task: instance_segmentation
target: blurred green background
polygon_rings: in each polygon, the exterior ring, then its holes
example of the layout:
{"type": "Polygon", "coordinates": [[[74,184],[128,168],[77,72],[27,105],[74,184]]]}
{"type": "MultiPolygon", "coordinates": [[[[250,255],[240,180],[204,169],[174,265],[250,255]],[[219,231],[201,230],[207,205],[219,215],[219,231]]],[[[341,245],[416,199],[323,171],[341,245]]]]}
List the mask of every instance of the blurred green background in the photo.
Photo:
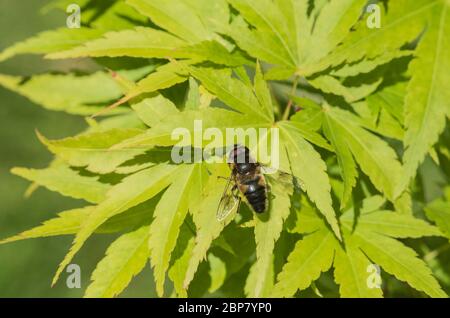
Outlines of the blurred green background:
{"type": "MultiPolygon", "coordinates": [[[[24,199],[24,193],[29,185],[29,182],[11,174],[10,169],[15,166],[23,166],[35,168],[44,168],[50,160],[50,154],[38,140],[35,133],[36,129],[51,138],[67,137],[80,131],[86,126],[83,118],[45,110],[23,97],[0,87],[0,144],[1,148],[0,167],[0,238],[4,238],[35,226],[64,210],[82,206],[80,201],[70,199],[44,189],[40,188],[29,198],[24,199]]],[[[58,265],[70,247],[72,237],[57,237],[22,241],[0,246],[0,297],[81,297],[96,263],[101,259],[108,244],[115,237],[111,235],[97,235],[92,237],[74,261],[81,269],[82,284],[81,289],[70,289],[66,287],[66,279],[69,274],[64,274],[56,286],[51,288],[50,283],[58,265]]],[[[22,1],[12,0],[0,0],[0,50],[44,30],[65,26],[66,20],[64,13],[54,10],[44,14],[40,11],[49,1],[37,0],[22,1]]],[[[0,73],[15,75],[28,75],[48,71],[66,71],[72,69],[86,69],[91,66],[84,61],[58,62],[46,61],[37,56],[25,55],[0,63],[0,73]]],[[[150,268],[148,266],[130,285],[121,297],[148,297],[155,296],[150,268]]]]}

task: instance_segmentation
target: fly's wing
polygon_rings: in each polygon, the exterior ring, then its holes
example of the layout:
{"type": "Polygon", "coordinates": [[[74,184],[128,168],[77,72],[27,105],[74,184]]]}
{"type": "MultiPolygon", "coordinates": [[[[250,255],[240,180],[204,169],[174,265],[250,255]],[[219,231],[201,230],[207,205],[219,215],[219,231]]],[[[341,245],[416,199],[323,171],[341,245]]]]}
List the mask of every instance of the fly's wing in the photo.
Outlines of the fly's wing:
{"type": "Polygon", "coordinates": [[[230,177],[224,190],[223,194],[219,203],[216,215],[218,221],[222,221],[226,219],[229,215],[239,207],[240,201],[240,197],[236,196],[233,192],[233,184],[230,177]]]}
{"type": "Polygon", "coordinates": [[[273,182],[275,182],[281,184],[286,187],[292,187],[294,186],[301,189],[303,191],[305,191],[304,183],[302,180],[295,176],[290,173],[280,170],[276,170],[276,172],[273,172],[273,168],[269,168],[269,170],[264,166],[262,166],[262,172],[265,173],[269,173],[265,176],[273,182]]]}

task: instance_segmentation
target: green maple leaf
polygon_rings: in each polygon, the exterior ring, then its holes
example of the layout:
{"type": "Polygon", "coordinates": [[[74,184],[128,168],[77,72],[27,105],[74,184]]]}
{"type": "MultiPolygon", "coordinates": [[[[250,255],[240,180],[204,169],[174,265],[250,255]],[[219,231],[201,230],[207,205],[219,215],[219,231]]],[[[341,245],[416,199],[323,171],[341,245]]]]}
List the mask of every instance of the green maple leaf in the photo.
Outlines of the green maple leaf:
{"type": "Polygon", "coordinates": [[[63,195],[79,199],[83,199],[89,202],[96,203],[100,202],[106,197],[106,193],[110,190],[111,185],[100,182],[99,181],[97,176],[83,176],[63,163],[58,162],[54,162],[47,168],[41,169],[13,168],[11,172],[33,182],[37,185],[45,187],[52,191],[58,192],[63,195]]]}
{"type": "Polygon", "coordinates": [[[109,150],[110,147],[142,132],[140,129],[115,129],[105,131],[82,134],[75,137],[58,140],[48,140],[44,137],[39,135],[41,141],[47,146],[50,151],[73,167],[84,167],[91,172],[103,174],[113,172],[119,165],[132,158],[142,153],[142,151],[113,151],[109,150]]]}
{"type": "Polygon", "coordinates": [[[252,268],[254,274],[249,276],[249,280],[246,285],[246,293],[248,297],[260,297],[268,294],[273,283],[274,272],[273,271],[273,255],[275,244],[279,237],[283,228],[283,224],[290,212],[290,196],[292,195],[293,187],[287,187],[275,182],[270,183],[271,193],[274,197],[271,201],[270,209],[268,212],[268,218],[255,216],[255,226],[254,226],[256,245],[256,261],[252,268]]]}
{"type": "MultiPolygon", "coordinates": [[[[185,111],[166,117],[157,125],[142,134],[124,141],[114,147],[132,149],[147,148],[155,146],[168,146],[176,144],[171,134],[175,128],[183,127],[191,132],[191,140],[186,141],[186,145],[193,145],[194,120],[202,120],[203,130],[209,127],[224,128],[246,128],[269,127],[273,122],[273,108],[268,89],[258,72],[255,81],[256,86],[252,87],[237,79],[229,78],[227,70],[214,70],[207,68],[189,67],[190,73],[201,81],[203,85],[225,103],[238,112],[233,112],[212,107],[194,111],[185,111]]],[[[283,145],[293,157],[289,159],[293,162],[301,161],[303,166],[311,166],[308,170],[303,169],[297,164],[291,164],[290,168],[286,166],[282,168],[289,170],[304,183],[306,191],[313,201],[318,205],[319,209],[327,218],[337,236],[340,237],[338,226],[332,206],[328,177],[325,172],[326,168],[319,155],[306,139],[315,141],[323,146],[329,146],[313,133],[304,133],[309,129],[304,129],[301,125],[281,122],[277,124],[281,131],[283,145]]]]}
{"type": "Polygon", "coordinates": [[[325,126],[328,137],[334,146],[337,154],[344,182],[344,188],[343,205],[349,200],[349,193],[355,184],[356,172],[355,161],[358,163],[364,173],[368,175],[375,187],[384,193],[389,199],[394,200],[396,196],[395,190],[400,180],[402,172],[402,167],[397,158],[395,151],[383,140],[363,129],[358,122],[358,118],[349,112],[336,108],[332,108],[325,106],[324,110],[326,121],[325,126]]]}
{"type": "Polygon", "coordinates": [[[168,272],[168,276],[174,284],[174,289],[178,297],[187,297],[187,291],[184,287],[184,281],[188,267],[189,263],[195,243],[195,238],[194,234],[192,230],[185,222],[184,225],[180,227],[180,232],[178,237],[178,241],[172,255],[173,262],[168,272]]]}
{"type": "Polygon", "coordinates": [[[345,250],[338,242],[317,216],[317,212],[305,203],[306,207],[301,209],[296,225],[292,231],[307,234],[304,238],[297,243],[282,271],[278,276],[272,296],[293,296],[298,289],[305,289],[324,272],[329,270],[332,265],[335,269],[335,278],[340,287],[341,297],[378,297],[382,295],[381,290],[371,288],[367,282],[368,277],[367,266],[373,262],[390,274],[432,297],[447,297],[424,262],[418,258],[416,252],[395,239],[398,238],[417,238],[425,235],[440,236],[441,234],[436,228],[423,221],[407,215],[402,215],[392,211],[382,210],[375,197],[367,199],[359,217],[356,221],[353,209],[346,211],[340,219],[343,229],[345,250]]]}
{"type": "Polygon", "coordinates": [[[17,43],[0,53],[0,62],[19,54],[43,54],[66,50],[77,46],[87,41],[100,37],[105,32],[101,30],[85,28],[75,29],[62,28],[55,30],[42,32],[37,35],[22,42],[17,43]]]}
{"type": "Polygon", "coordinates": [[[197,165],[189,165],[179,170],[180,175],[177,179],[164,193],[155,209],[154,216],[154,220],[150,227],[150,233],[149,244],[151,252],[150,257],[151,262],[154,272],[156,284],[156,288],[158,295],[162,296],[164,292],[163,288],[165,279],[165,274],[169,266],[170,258],[172,252],[175,247],[180,228],[188,212],[190,202],[197,200],[194,193],[199,194],[197,190],[203,179],[202,164],[197,165]]]}
{"type": "Polygon", "coordinates": [[[217,178],[228,172],[228,168],[224,165],[220,165],[213,168],[211,176],[205,186],[205,190],[202,194],[202,199],[196,202],[192,208],[193,215],[193,219],[196,229],[195,244],[192,249],[183,280],[183,288],[187,289],[194,277],[195,272],[196,272],[201,261],[206,258],[209,249],[214,239],[218,237],[224,228],[226,224],[233,220],[229,217],[226,221],[226,223],[221,222],[217,222],[216,212],[218,203],[225,185],[225,181],[217,178]]]}
{"type": "Polygon", "coordinates": [[[404,142],[406,149],[403,157],[405,173],[398,191],[402,191],[408,184],[410,179],[414,177],[418,166],[430,150],[431,146],[436,143],[446,124],[445,117],[450,115],[450,96],[446,88],[449,77],[445,70],[450,66],[450,57],[446,53],[450,46],[450,42],[446,34],[450,29],[450,6],[448,2],[442,1],[431,1],[427,10],[423,13],[427,20],[427,29],[416,51],[417,59],[413,61],[410,67],[412,78],[408,86],[405,102],[405,121],[406,131],[404,142]]]}
{"type": "Polygon", "coordinates": [[[65,257],[58,269],[53,280],[54,285],[65,267],[71,260],[79,250],[91,234],[102,224],[108,219],[123,212],[132,207],[152,198],[170,184],[172,174],[176,172],[176,167],[165,165],[159,165],[138,172],[126,178],[120,183],[114,187],[109,191],[106,199],[99,204],[84,223],[82,227],[77,233],[70,251],[65,257]]]}
{"type": "Polygon", "coordinates": [[[404,82],[400,82],[395,85],[386,87],[367,97],[365,101],[352,104],[353,109],[361,118],[361,125],[370,130],[383,136],[399,140],[403,140],[404,136],[404,124],[403,109],[406,86],[404,82]]]}
{"type": "MultiPolygon", "coordinates": [[[[90,57],[99,65],[115,70],[111,72],[97,71],[90,74],[44,74],[27,77],[0,75],[0,84],[46,108],[76,115],[115,115],[97,120],[88,117],[89,128],[76,136],[57,140],[38,137],[57,158],[45,169],[14,168],[12,172],[33,182],[27,193],[40,186],[96,205],[62,212],[41,225],[3,240],[0,244],[31,238],[74,234],[73,245],[57,270],[53,283],[93,233],[120,233],[96,267],[85,297],[111,297],[119,295],[150,259],[159,296],[164,296],[166,273],[174,285],[173,295],[180,297],[209,294],[253,297],[290,296],[310,287],[320,294],[314,282],[332,268],[341,297],[382,297],[380,288],[371,288],[373,265],[431,297],[446,297],[424,261],[400,239],[449,235],[448,199],[439,199],[425,206],[425,214],[440,229],[412,216],[419,190],[408,186],[427,153],[437,162],[445,156],[445,141],[433,150],[450,114],[446,85],[448,64],[450,6],[446,0],[395,0],[381,5],[382,28],[368,28],[364,0],[301,1],[297,0],[142,0],[111,1],[102,8],[96,1],[83,0],[82,29],[46,31],[0,52],[0,61],[22,54],[42,54],[51,59],[90,57]],[[227,164],[172,164],[169,158],[172,145],[205,148],[211,139],[194,140],[195,120],[201,120],[205,128],[279,128],[281,169],[294,175],[305,195],[300,202],[298,193],[268,176],[270,209],[265,215],[255,216],[243,207],[240,214],[233,213],[223,222],[217,222],[216,209],[226,183],[222,178],[231,175],[227,164]],[[176,128],[185,128],[192,135],[180,144],[172,135],[176,128]],[[403,167],[398,160],[398,141],[404,141],[403,167]],[[407,73],[399,70],[410,56],[413,60],[407,73]],[[294,76],[290,93],[281,88],[294,76]],[[300,234],[302,238],[290,246],[287,242],[300,234]],[[280,263],[293,247],[282,269],[280,263]],[[336,215],[337,197],[342,214],[336,215]],[[392,210],[383,207],[387,199],[392,210]],[[375,189],[384,196],[373,196],[375,189]],[[356,206],[365,197],[360,210],[356,206]]],[[[273,138],[272,133],[258,135],[260,144],[273,138]]],[[[65,10],[70,1],[59,0],[53,6],[65,10]]],[[[214,145],[223,145],[223,140],[214,140],[214,145]]]]}
{"type": "Polygon", "coordinates": [[[109,246],[105,256],[98,264],[91,277],[92,282],[87,288],[84,297],[91,298],[108,297],[112,297],[120,293],[129,283],[133,276],[137,275],[144,267],[148,260],[150,252],[148,246],[149,226],[144,226],[135,231],[125,234],[121,236],[109,246]]]}
{"type": "Polygon", "coordinates": [[[229,0],[230,4],[242,14],[234,20],[228,32],[240,46],[252,56],[267,62],[275,66],[267,73],[267,78],[282,80],[294,75],[305,76],[312,85],[326,93],[344,96],[347,101],[352,102],[370,94],[379,86],[380,80],[358,87],[346,87],[338,77],[348,77],[369,72],[379,66],[399,57],[411,54],[411,52],[397,51],[413,34],[418,35],[423,27],[420,22],[416,22],[411,26],[411,20],[407,19],[408,24],[399,21],[399,15],[406,3],[389,3],[390,8],[386,18],[389,22],[380,29],[368,29],[365,17],[358,22],[367,1],[350,0],[342,1],[331,1],[320,6],[316,4],[312,13],[308,13],[309,5],[297,0],[261,1],[255,3],[248,0],[229,0]],[[338,67],[329,74],[314,75],[330,67],[338,67]],[[395,35],[385,30],[392,26],[396,31],[395,35]],[[350,66],[344,65],[344,61],[354,63],[350,66]],[[412,34],[401,40],[399,35],[406,35],[412,34]],[[356,24],[357,28],[355,32],[350,31],[356,24]],[[390,54],[384,54],[386,49],[391,50],[390,54]],[[369,36],[378,40],[368,41],[369,36]],[[253,27],[251,30],[244,19],[253,27]]]}
{"type": "Polygon", "coordinates": [[[138,27],[132,30],[127,30],[111,32],[106,33],[101,39],[85,43],[84,46],[76,47],[68,51],[58,52],[47,55],[47,57],[52,59],[71,58],[88,56],[92,57],[107,56],[111,57],[122,56],[157,58],[162,58],[168,56],[180,58],[189,57],[181,51],[179,55],[173,52],[187,44],[176,37],[165,32],[144,27],[138,27]],[[149,43],[144,46],[143,43],[149,43]]]}
{"type": "Polygon", "coordinates": [[[450,239],[450,205],[449,201],[450,195],[445,199],[438,199],[432,202],[425,207],[425,212],[427,216],[430,220],[434,221],[441,231],[450,239]]]}
{"type": "MultiPolygon", "coordinates": [[[[33,76],[28,80],[24,82],[24,78],[16,76],[0,75],[0,85],[24,96],[47,109],[52,110],[64,111],[73,114],[88,115],[96,113],[106,106],[110,102],[118,98],[122,95],[122,90],[120,86],[108,73],[102,72],[97,72],[92,74],[83,76],[77,76],[73,74],[46,74],[33,76]],[[95,85],[101,81],[101,86],[95,85]]],[[[138,79],[150,71],[148,66],[137,70],[120,72],[123,76],[128,77],[132,80],[138,79]]],[[[120,112],[127,111],[117,109],[116,112],[120,112]]]]}
{"type": "Polygon", "coordinates": [[[341,238],[340,232],[332,204],[332,199],[330,193],[331,188],[328,177],[326,173],[326,164],[321,160],[320,156],[306,140],[302,138],[301,134],[293,124],[282,122],[280,125],[282,142],[289,156],[290,168],[293,174],[303,183],[305,191],[311,199],[317,206],[319,210],[326,218],[337,237],[341,238]],[[308,169],[303,169],[303,167],[308,167],[308,169]]]}
{"type": "Polygon", "coordinates": [[[161,95],[158,95],[154,97],[147,98],[138,103],[132,105],[133,109],[144,123],[150,127],[157,125],[161,121],[165,119],[166,117],[177,114],[178,110],[174,104],[170,100],[165,98],[161,95]]]}
{"type": "Polygon", "coordinates": [[[224,283],[226,278],[227,272],[227,270],[225,262],[220,259],[222,258],[216,257],[213,253],[209,253],[208,258],[208,262],[210,267],[209,274],[211,278],[211,283],[208,289],[208,293],[213,293],[219,289],[224,283]]]}
{"type": "MultiPolygon", "coordinates": [[[[82,228],[83,222],[87,220],[91,212],[94,210],[95,206],[85,206],[87,207],[69,210],[58,213],[57,217],[45,221],[40,225],[8,238],[1,240],[0,244],[3,244],[27,239],[43,237],[50,237],[64,235],[74,235],[82,228]]],[[[149,223],[149,218],[151,218],[152,214],[158,200],[153,199],[133,207],[122,213],[114,216],[103,223],[100,227],[96,229],[95,233],[110,233],[125,232],[133,230],[142,225],[149,223]]]]}
{"type": "Polygon", "coordinates": [[[46,221],[41,225],[8,238],[1,240],[0,243],[5,243],[17,241],[30,238],[47,237],[61,235],[74,234],[80,229],[82,222],[86,219],[93,208],[93,206],[87,206],[87,207],[65,211],[58,214],[58,217],[50,219],[46,221]]]}
{"type": "MultiPolygon", "coordinates": [[[[229,17],[229,9],[225,0],[209,1],[192,1],[188,0],[176,1],[159,1],[131,0],[126,3],[144,15],[150,17],[154,23],[164,30],[158,30],[147,27],[138,27],[131,30],[123,30],[106,33],[104,37],[91,41],[86,41],[81,45],[66,51],[53,52],[46,57],[51,58],[98,57],[107,56],[111,57],[124,56],[156,58],[186,58],[198,60],[209,60],[221,64],[238,66],[248,61],[240,52],[235,50],[233,45],[220,36],[218,32],[226,28],[229,17]]],[[[150,83],[156,82],[152,75],[142,83],[138,92],[134,92],[134,96],[168,87],[161,84],[157,88],[146,87],[150,83]]],[[[160,80],[170,81],[170,86],[175,85],[174,81],[180,80],[173,70],[158,76],[160,80]]]]}
{"type": "Polygon", "coordinates": [[[306,66],[305,73],[314,73],[325,69],[331,66],[336,66],[344,62],[350,63],[358,61],[365,57],[371,59],[375,58],[382,55],[387,51],[391,51],[400,48],[404,44],[410,42],[416,38],[424,28],[423,14],[441,0],[432,1],[422,0],[418,1],[412,0],[401,0],[388,2],[388,12],[381,6],[382,14],[382,27],[378,28],[371,28],[367,27],[367,21],[366,17],[362,19],[354,26],[356,30],[349,33],[338,47],[320,60],[316,62],[306,66]],[[405,15],[405,8],[408,8],[408,13],[405,15]]]}

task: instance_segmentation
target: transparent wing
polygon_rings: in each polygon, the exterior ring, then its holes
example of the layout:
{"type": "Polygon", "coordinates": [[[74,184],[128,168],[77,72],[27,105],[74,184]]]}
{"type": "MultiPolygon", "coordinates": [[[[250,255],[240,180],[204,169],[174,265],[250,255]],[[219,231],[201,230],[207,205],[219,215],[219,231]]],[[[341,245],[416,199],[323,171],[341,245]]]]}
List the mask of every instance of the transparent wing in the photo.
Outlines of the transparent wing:
{"type": "Polygon", "coordinates": [[[216,215],[218,221],[222,221],[226,219],[232,212],[237,210],[239,206],[240,202],[240,197],[233,193],[233,187],[234,185],[232,181],[231,177],[230,177],[224,190],[223,194],[219,203],[216,215]]]}
{"type": "Polygon", "coordinates": [[[277,170],[274,172],[273,168],[268,168],[268,170],[265,166],[261,166],[263,174],[269,173],[265,176],[273,182],[275,182],[281,184],[286,187],[294,187],[292,186],[299,188],[303,191],[305,191],[304,183],[302,180],[295,176],[290,173],[281,170],[277,170]]]}

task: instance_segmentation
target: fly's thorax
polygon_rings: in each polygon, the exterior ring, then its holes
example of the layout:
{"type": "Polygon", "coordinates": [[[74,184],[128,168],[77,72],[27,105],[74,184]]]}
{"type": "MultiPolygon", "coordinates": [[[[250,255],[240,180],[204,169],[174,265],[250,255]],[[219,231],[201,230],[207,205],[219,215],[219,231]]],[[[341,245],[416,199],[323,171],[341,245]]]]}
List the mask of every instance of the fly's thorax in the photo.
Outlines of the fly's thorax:
{"type": "Polygon", "coordinates": [[[250,153],[250,151],[247,147],[239,145],[234,145],[228,156],[228,162],[232,162],[238,164],[252,163],[256,163],[256,162],[252,157],[250,153]]]}
{"type": "Polygon", "coordinates": [[[239,164],[235,164],[235,168],[238,174],[245,175],[256,175],[257,173],[258,165],[254,163],[237,163],[239,164]]]}

